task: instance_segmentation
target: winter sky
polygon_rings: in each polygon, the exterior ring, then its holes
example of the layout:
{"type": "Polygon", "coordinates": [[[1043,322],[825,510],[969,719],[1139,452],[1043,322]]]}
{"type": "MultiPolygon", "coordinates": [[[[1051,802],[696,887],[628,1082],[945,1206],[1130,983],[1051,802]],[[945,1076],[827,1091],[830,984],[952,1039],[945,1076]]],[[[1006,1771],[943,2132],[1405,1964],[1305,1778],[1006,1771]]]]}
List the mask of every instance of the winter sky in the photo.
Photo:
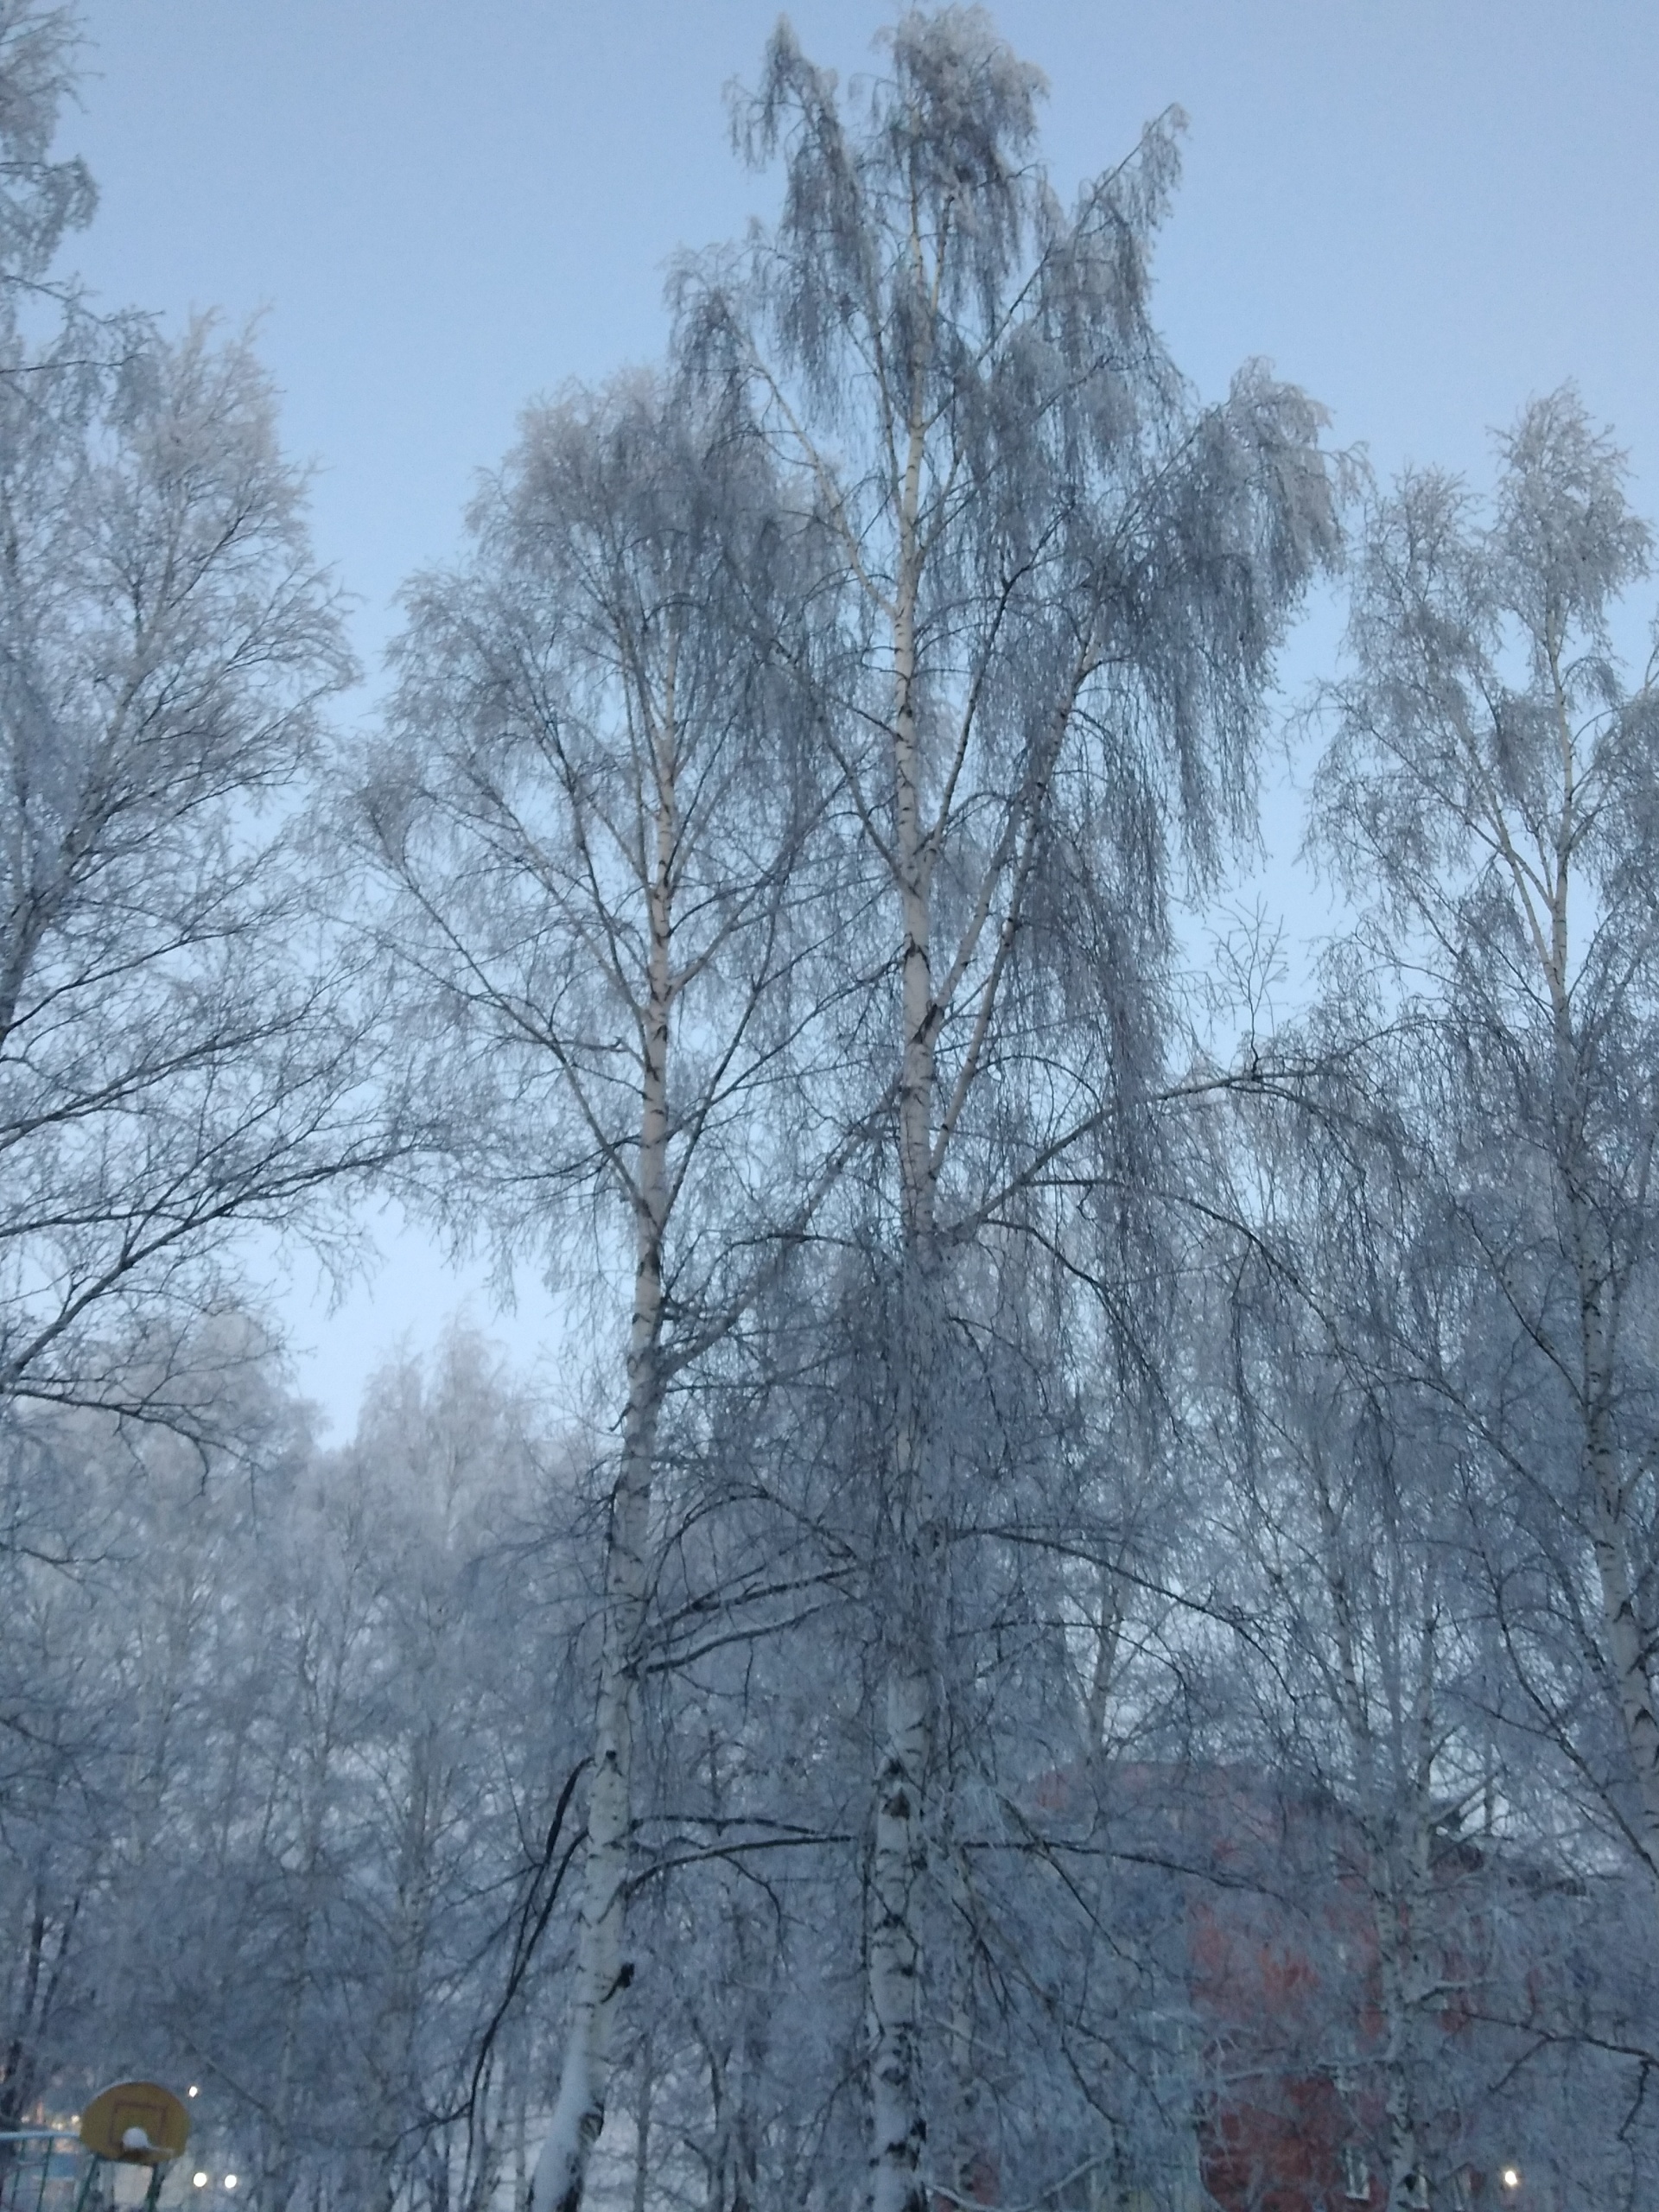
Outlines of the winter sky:
{"type": "MultiPolygon", "coordinates": [[[[198,306],[262,321],[260,346],[283,392],[288,446],[316,464],[314,525],[320,550],[359,598],[359,650],[373,670],[404,575],[453,552],[474,472],[500,457],[529,396],[655,354],[665,336],[662,277],[675,249],[728,238],[774,204],[770,181],[745,172],[728,149],[722,87],[755,74],[776,0],[83,0],[92,68],[63,138],[89,158],[103,192],[99,219],[71,256],[97,292],[176,317],[198,306]]],[[[1569,376],[1631,452],[1641,505],[1659,514],[1659,10],[1639,0],[1006,0],[992,11],[1004,34],[1050,78],[1047,160],[1063,193],[1129,149],[1142,122],[1174,102],[1190,118],[1184,183],[1159,258],[1160,318],[1179,361],[1211,394],[1242,358],[1262,354],[1326,404],[1338,442],[1363,445],[1382,472],[1414,461],[1481,471],[1491,429],[1569,376]]],[[[283,1294],[304,1386],[344,1426],[368,1370],[405,1340],[418,1349],[461,1303],[526,1359],[556,1338],[557,1306],[526,1284],[515,1319],[498,1321],[478,1271],[449,1272],[423,1238],[385,1224],[385,1262],[330,1313],[302,1271],[283,1294]]],[[[874,0],[806,0],[791,11],[806,51],[846,74],[869,66],[871,37],[893,11],[874,0]]]]}

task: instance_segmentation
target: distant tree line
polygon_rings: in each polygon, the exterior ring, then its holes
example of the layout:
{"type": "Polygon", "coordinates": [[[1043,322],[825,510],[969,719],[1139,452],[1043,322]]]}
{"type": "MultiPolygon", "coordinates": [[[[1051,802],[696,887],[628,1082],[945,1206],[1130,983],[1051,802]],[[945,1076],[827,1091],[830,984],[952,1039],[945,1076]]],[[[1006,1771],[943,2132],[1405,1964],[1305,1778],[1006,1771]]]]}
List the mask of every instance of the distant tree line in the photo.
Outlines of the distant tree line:
{"type": "Polygon", "coordinates": [[[1648,2206],[1659,2185],[1659,718],[1617,649],[1650,551],[1617,447],[1569,389],[1525,407],[1484,491],[1425,469],[1386,486],[1328,445],[1319,406],[1255,364],[1206,403],[1170,359],[1151,313],[1151,255],[1177,180],[1179,112],[1064,205],[1039,161],[1039,78],[972,8],[906,15],[848,90],[779,27],[734,139],[783,189],[775,222],[676,268],[662,363],[531,408],[451,566],[411,582],[385,709],[350,735],[330,705],[356,673],[248,346],[101,309],[56,270],[93,190],[53,149],[76,52],[71,10],[0,2],[0,2129],[66,2112],[123,2070],[194,2082],[200,2139],[261,2212],[562,2212],[869,2204],[873,2212],[1306,2212],[1648,2206]],[[322,1447],[246,1281],[249,1237],[300,1239],[348,1265],[366,1199],[387,1198],[561,1294],[573,1350],[556,1413],[467,1334],[372,1380],[352,1442],[322,1447]],[[1224,918],[1252,840],[1281,648],[1312,591],[1346,594],[1342,652],[1303,705],[1310,849],[1346,900],[1302,987],[1269,932],[1224,918]]]}

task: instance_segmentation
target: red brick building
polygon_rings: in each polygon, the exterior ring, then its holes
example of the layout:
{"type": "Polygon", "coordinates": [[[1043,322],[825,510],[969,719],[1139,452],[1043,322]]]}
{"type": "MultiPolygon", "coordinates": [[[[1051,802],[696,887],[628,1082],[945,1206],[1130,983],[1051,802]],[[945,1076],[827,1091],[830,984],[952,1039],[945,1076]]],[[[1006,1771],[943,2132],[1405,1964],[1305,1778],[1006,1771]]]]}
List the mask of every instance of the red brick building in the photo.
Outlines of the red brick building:
{"type": "MultiPolygon", "coordinates": [[[[1191,2060],[1192,2139],[1187,2179],[1101,2196],[1099,2211],[1258,2212],[1384,2212],[1389,2203],[1388,2046],[1371,1859],[1360,1825],[1328,1799],[1283,1791],[1256,1770],[1124,1766],[1101,1779],[1114,1844],[1161,1873],[1177,1899],[1168,1963],[1185,2005],[1185,2045],[1191,2060]]],[[[1449,1833],[1437,1839],[1431,1886],[1433,1926],[1417,1934],[1443,1985],[1418,2014],[1418,2052],[1428,2052],[1414,2086],[1425,2156],[1411,2201],[1435,2212],[1565,2212],[1570,2201],[1512,2138],[1516,2097],[1504,2094],[1507,2047],[1479,2044],[1486,1999],[1505,1972],[1493,1924],[1501,1913],[1537,1911],[1544,1884],[1517,1882],[1493,1852],[1449,1833]]],[[[1050,1815],[1074,1809],[1082,1782],[1063,1773],[1045,1777],[1037,1801],[1050,1815]]]]}

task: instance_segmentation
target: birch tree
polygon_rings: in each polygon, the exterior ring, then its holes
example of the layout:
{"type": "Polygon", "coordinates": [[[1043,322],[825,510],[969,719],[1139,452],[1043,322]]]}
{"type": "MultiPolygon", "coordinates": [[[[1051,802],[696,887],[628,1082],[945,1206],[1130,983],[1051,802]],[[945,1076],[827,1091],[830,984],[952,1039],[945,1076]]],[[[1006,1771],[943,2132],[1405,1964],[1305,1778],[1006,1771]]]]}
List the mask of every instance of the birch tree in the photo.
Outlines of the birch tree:
{"type": "Polygon", "coordinates": [[[1614,650],[1621,598],[1646,569],[1649,533],[1628,505],[1623,456],[1570,390],[1530,404],[1499,446],[1499,480],[1490,500],[1432,471],[1410,474],[1374,506],[1357,572],[1346,671],[1327,694],[1333,736],[1315,794],[1318,834],[1371,908],[1359,942],[1414,1041],[1416,1166],[1440,1193],[1474,1287],[1456,1354],[1417,1343],[1418,1371],[1459,1413],[1497,1480],[1484,1516],[1493,1603],[1529,1713],[1591,1786],[1604,1817],[1659,1883],[1659,1730],[1653,1681],[1659,1381],[1648,1351],[1656,1287],[1652,1176],[1658,1052],[1654,669],[1632,683],[1614,650]]]}
{"type": "MultiPolygon", "coordinates": [[[[53,144],[61,104],[74,85],[78,26],[71,6],[42,6],[40,0],[5,0],[0,10],[0,315],[8,343],[15,343],[16,316],[48,286],[54,261],[65,234],[91,220],[96,193],[86,164],[75,157],[53,159],[53,144]]],[[[14,358],[5,366],[14,375],[20,365],[14,358]]]]}
{"type": "Polygon", "coordinates": [[[51,158],[58,107],[73,79],[71,12],[11,0],[0,11],[0,1393],[103,1402],[143,1394],[154,1414],[190,1417],[167,1346],[211,1341],[195,1324],[233,1295],[228,1240],[237,1224],[295,1226],[320,1192],[388,1149],[364,1092],[361,1020],[295,839],[277,823],[317,756],[323,702],[351,677],[336,593],[306,541],[303,477],[279,450],[274,397],[250,349],[199,322],[174,341],[139,317],[96,318],[52,262],[66,230],[90,216],[92,194],[82,164],[51,158]]]}
{"type": "Polygon", "coordinates": [[[386,1147],[361,1090],[360,1027],[291,837],[257,821],[315,758],[321,702],[348,674],[332,588],[312,565],[302,529],[300,480],[276,451],[271,397],[250,353],[197,328],[175,346],[156,340],[112,374],[99,416],[88,424],[39,383],[1,381],[0,734],[7,768],[0,872],[0,1126],[8,1197],[0,1215],[0,1391],[108,1398],[124,1359],[141,1356],[157,1405],[173,1389],[163,1344],[224,1296],[226,1235],[239,1222],[285,1226],[331,1179],[381,1159],[386,1147]]]}
{"type": "Polygon", "coordinates": [[[887,1654],[873,1798],[868,1963],[873,2199],[879,2212],[917,2212],[927,2198],[925,1910],[939,1656],[929,1630],[939,1614],[953,1476],[937,1393],[947,1333],[946,1264],[1047,1179],[1086,1177],[1154,1079],[1169,859],[1178,847],[1201,867],[1245,816],[1261,695],[1288,610],[1335,539],[1316,408],[1252,367],[1218,407],[1196,404],[1158,340],[1148,316],[1149,251],[1175,177],[1178,117],[1153,124],[1133,155],[1062,208],[1037,159],[1038,72],[1013,55],[977,10],[906,15],[887,39],[884,73],[845,99],[782,25],[769,47],[760,91],[735,109],[738,143],[756,163],[782,159],[785,210],[742,257],[689,264],[679,282],[682,343],[709,375],[742,389],[838,556],[842,578],[835,672],[810,674],[862,876],[842,958],[861,982],[847,1062],[868,1076],[855,1112],[890,1081],[896,1087],[878,1238],[893,1284],[878,1599],[887,1654]]]}
{"type": "Polygon", "coordinates": [[[739,410],[700,407],[642,377],[531,411],[518,448],[474,511],[474,556],[463,573],[423,579],[411,592],[392,737],[365,792],[373,856],[396,890],[391,946],[404,968],[410,1021],[427,1023],[429,1084],[447,1102],[462,1175],[456,1205],[487,1210],[513,1244],[597,1262],[596,1342],[621,1325],[620,1439],[607,1465],[607,1562],[576,1960],[557,2103],[532,2184],[537,2212],[574,2212],[606,2108],[618,2007],[635,1970],[626,1938],[639,1688],[646,1656],[661,1427],[671,1389],[746,1312],[772,1245],[808,1220],[842,1139],[797,1089],[813,1033],[813,912],[804,874],[817,799],[797,697],[778,681],[781,640],[798,621],[800,548],[739,410]]]}
{"type": "MultiPolygon", "coordinates": [[[[1346,2084],[1353,2148],[1382,2164],[1389,2212],[1426,2205],[1465,2152],[1451,2120],[1443,2018],[1449,2005],[1477,2006],[1485,1964],[1472,1896],[1486,1864],[1463,1840],[1464,1822],[1491,1839],[1497,1783],[1490,1721],[1483,1605],[1470,1556],[1459,1423],[1395,1354],[1402,1338],[1429,1336],[1457,1306],[1438,1210],[1353,1091],[1340,1112],[1332,1077],[1318,1104],[1246,1098],[1216,1109],[1239,1138],[1230,1169],[1218,1165],[1211,1188],[1230,1190],[1238,1241],[1212,1265],[1228,1308],[1214,1317],[1227,1408],[1215,1448],[1227,1485],[1213,1503],[1245,1694],[1254,1702],[1266,1770],[1335,1813],[1350,1941],[1357,1935],[1375,1962],[1374,2024],[1363,2019],[1357,1974],[1335,1975],[1350,2010],[1318,2024],[1328,2040],[1316,2058],[1346,2084]]],[[[1525,1777],[1513,1774],[1503,1792],[1510,1808],[1525,1796],[1525,1777]]],[[[1306,1037],[1296,1057],[1316,1067],[1325,1054],[1306,1037]]]]}

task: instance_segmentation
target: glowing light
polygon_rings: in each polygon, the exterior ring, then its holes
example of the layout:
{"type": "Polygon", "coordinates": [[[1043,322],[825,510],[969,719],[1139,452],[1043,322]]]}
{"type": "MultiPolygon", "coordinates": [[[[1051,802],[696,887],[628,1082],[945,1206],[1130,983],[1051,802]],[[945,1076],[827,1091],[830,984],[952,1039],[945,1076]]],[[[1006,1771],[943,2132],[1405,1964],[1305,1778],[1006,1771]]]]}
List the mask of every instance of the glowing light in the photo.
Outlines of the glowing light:
{"type": "Polygon", "coordinates": [[[1500,2177],[1504,2189],[1512,2190],[1518,2188],[1521,2177],[1518,2169],[1512,2165],[1503,2168],[1500,2177]]]}
{"type": "Polygon", "coordinates": [[[224,2186],[228,2190],[234,2190],[238,2184],[238,2176],[234,2173],[227,2173],[224,2178],[224,2186]]]}
{"type": "Polygon", "coordinates": [[[190,2084],[187,2093],[188,2097],[194,2099],[199,2095],[199,2085],[190,2084]]]}
{"type": "Polygon", "coordinates": [[[80,2120],[80,2114],[77,2113],[70,2114],[69,2124],[72,2127],[78,2127],[80,2120]]]}
{"type": "Polygon", "coordinates": [[[197,2171],[192,2175],[193,2185],[199,2189],[206,2186],[209,2179],[208,2174],[203,2171],[197,2171]]]}

